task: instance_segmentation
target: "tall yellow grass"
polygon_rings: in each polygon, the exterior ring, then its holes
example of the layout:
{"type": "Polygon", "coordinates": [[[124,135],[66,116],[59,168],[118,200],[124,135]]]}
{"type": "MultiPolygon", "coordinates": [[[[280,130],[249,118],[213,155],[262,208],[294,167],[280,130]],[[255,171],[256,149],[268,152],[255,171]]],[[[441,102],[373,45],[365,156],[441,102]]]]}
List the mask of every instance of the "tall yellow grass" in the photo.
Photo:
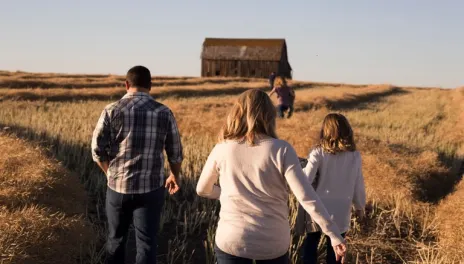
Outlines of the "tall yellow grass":
{"type": "MultiPolygon", "coordinates": [[[[422,263],[424,258],[424,248],[434,248],[441,234],[438,230],[435,215],[436,204],[453,189],[457,177],[451,171],[451,165],[462,145],[462,138],[457,139],[453,132],[459,121],[460,102],[454,99],[454,93],[448,90],[403,88],[386,85],[374,86],[355,86],[293,82],[297,87],[296,111],[291,119],[278,120],[278,136],[292,143],[299,156],[306,156],[317,139],[317,133],[326,114],[333,111],[340,112],[346,115],[354,128],[357,141],[363,157],[363,166],[370,207],[368,221],[362,225],[353,221],[352,230],[349,234],[349,263],[402,263],[408,261],[422,263]]],[[[222,79],[203,80],[182,78],[190,84],[154,87],[152,93],[163,103],[173,110],[181,130],[186,159],[182,169],[183,181],[181,194],[168,198],[162,222],[162,240],[160,260],[164,263],[213,263],[212,244],[218,207],[218,203],[195,196],[195,184],[205,160],[216,140],[217,133],[238,93],[250,88],[267,89],[267,82],[252,80],[222,79]],[[177,90],[188,92],[173,93],[177,90]]],[[[101,203],[105,186],[104,177],[91,160],[89,147],[92,131],[103,107],[123,94],[122,88],[99,88],[95,89],[37,89],[31,90],[17,89],[0,89],[0,125],[9,126],[20,135],[43,143],[69,168],[79,173],[87,189],[101,203]],[[92,95],[77,98],[84,100],[72,100],[77,93],[92,95]],[[61,100],[54,100],[58,93],[61,100]]],[[[301,238],[294,237],[294,243],[290,250],[292,262],[298,263],[301,238]]],[[[84,87],[88,77],[71,76],[84,87]]],[[[289,220],[294,222],[295,208],[293,200],[289,220]]],[[[177,80],[167,78],[159,82],[171,83],[177,80]]],[[[17,78],[9,74],[10,81],[17,78]]],[[[39,76],[28,76],[31,80],[39,76]]],[[[53,76],[49,78],[64,78],[53,76]]]]}

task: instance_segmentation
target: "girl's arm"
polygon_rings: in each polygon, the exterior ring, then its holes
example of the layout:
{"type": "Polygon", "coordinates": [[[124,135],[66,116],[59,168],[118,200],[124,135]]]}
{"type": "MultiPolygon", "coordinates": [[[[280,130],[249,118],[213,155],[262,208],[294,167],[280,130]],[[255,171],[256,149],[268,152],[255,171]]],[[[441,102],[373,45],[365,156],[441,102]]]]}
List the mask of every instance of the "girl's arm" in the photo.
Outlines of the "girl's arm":
{"type": "Polygon", "coordinates": [[[306,177],[301,168],[298,158],[294,149],[289,145],[286,150],[283,158],[284,164],[284,169],[283,173],[291,189],[298,201],[320,227],[325,234],[330,237],[333,246],[337,246],[346,242],[341,235],[340,231],[336,224],[331,219],[326,209],[310,183],[307,181],[306,177]]]}
{"type": "Polygon", "coordinates": [[[322,158],[322,151],[320,148],[316,148],[310,152],[308,159],[308,162],[305,168],[303,169],[304,173],[310,184],[312,184],[314,180],[322,158]]]}
{"type": "Polygon", "coordinates": [[[362,211],[361,216],[364,211],[366,203],[366,197],[364,180],[362,172],[362,162],[360,154],[358,152],[357,166],[358,164],[358,174],[356,180],[354,193],[353,200],[353,204],[358,215],[360,212],[358,211],[362,211]]]}
{"type": "Polygon", "coordinates": [[[221,188],[214,184],[217,182],[219,175],[217,167],[216,157],[217,149],[216,151],[217,145],[209,155],[207,160],[204,166],[198,182],[197,184],[196,191],[198,195],[206,198],[213,199],[219,199],[221,192],[221,188]]]}
{"type": "Polygon", "coordinates": [[[269,94],[269,98],[270,97],[275,93],[276,89],[276,87],[273,87],[273,88],[269,94]]]}

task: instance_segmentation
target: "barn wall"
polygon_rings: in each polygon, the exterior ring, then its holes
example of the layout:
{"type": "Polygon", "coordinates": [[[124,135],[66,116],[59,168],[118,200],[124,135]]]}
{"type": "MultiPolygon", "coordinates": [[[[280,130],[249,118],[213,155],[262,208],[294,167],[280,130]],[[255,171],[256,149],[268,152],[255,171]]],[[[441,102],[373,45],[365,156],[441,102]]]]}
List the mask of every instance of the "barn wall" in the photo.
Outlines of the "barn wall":
{"type": "Polygon", "coordinates": [[[280,67],[280,63],[275,61],[264,61],[242,60],[209,60],[203,59],[202,62],[202,69],[201,69],[203,77],[212,77],[216,76],[227,77],[240,77],[263,78],[267,78],[272,71],[278,72],[280,67]]]}
{"type": "Polygon", "coordinates": [[[288,61],[288,58],[287,47],[285,43],[282,50],[282,54],[281,59],[279,63],[279,74],[289,79],[292,79],[292,74],[290,65],[288,61]]]}
{"type": "Polygon", "coordinates": [[[283,76],[287,78],[288,79],[292,79],[291,68],[290,70],[289,63],[285,60],[284,59],[280,61],[279,66],[278,74],[283,76]]]}

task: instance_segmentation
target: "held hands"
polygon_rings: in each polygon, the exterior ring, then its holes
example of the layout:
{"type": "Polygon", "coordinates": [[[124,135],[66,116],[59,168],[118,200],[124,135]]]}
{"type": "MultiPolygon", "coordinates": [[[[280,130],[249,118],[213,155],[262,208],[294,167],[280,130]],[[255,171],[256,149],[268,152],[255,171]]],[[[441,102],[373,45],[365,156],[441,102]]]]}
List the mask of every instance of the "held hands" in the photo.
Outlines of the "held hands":
{"type": "Polygon", "coordinates": [[[165,187],[168,191],[170,195],[172,195],[176,193],[180,188],[177,182],[177,181],[176,177],[172,174],[170,174],[166,181],[165,187]]]}
{"type": "Polygon", "coordinates": [[[345,257],[347,249],[346,247],[346,243],[342,243],[336,246],[333,246],[334,251],[336,256],[336,261],[339,261],[339,263],[345,263],[345,257]]]}

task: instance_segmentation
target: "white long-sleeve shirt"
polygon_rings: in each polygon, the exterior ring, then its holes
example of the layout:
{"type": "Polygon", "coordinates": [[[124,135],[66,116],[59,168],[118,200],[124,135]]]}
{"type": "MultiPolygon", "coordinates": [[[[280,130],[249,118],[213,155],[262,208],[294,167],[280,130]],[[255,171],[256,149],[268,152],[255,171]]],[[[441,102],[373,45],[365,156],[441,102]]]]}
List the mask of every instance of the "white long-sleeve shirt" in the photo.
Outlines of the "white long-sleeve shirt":
{"type": "Polygon", "coordinates": [[[324,151],[320,148],[315,148],[310,152],[307,165],[304,169],[310,185],[314,180],[318,169],[320,174],[316,191],[330,215],[342,232],[345,232],[349,230],[351,214],[351,208],[353,204],[356,210],[362,210],[365,208],[366,200],[364,181],[362,171],[361,156],[358,151],[337,153],[338,154],[330,154],[324,151]]]}
{"type": "Polygon", "coordinates": [[[235,256],[259,260],[272,259],[282,256],[288,251],[290,243],[290,235],[288,199],[289,191],[286,186],[287,182],[297,199],[311,216],[331,239],[333,245],[338,245],[344,241],[338,228],[335,223],[331,221],[327,212],[311,185],[308,184],[295,151],[291,145],[285,141],[271,138],[259,139],[255,146],[251,146],[243,141],[227,141],[217,144],[209,155],[197,185],[197,193],[202,196],[213,199],[220,199],[221,206],[218,227],[216,231],[216,245],[223,251],[235,256]],[[214,184],[219,179],[220,187],[214,184]]]}

